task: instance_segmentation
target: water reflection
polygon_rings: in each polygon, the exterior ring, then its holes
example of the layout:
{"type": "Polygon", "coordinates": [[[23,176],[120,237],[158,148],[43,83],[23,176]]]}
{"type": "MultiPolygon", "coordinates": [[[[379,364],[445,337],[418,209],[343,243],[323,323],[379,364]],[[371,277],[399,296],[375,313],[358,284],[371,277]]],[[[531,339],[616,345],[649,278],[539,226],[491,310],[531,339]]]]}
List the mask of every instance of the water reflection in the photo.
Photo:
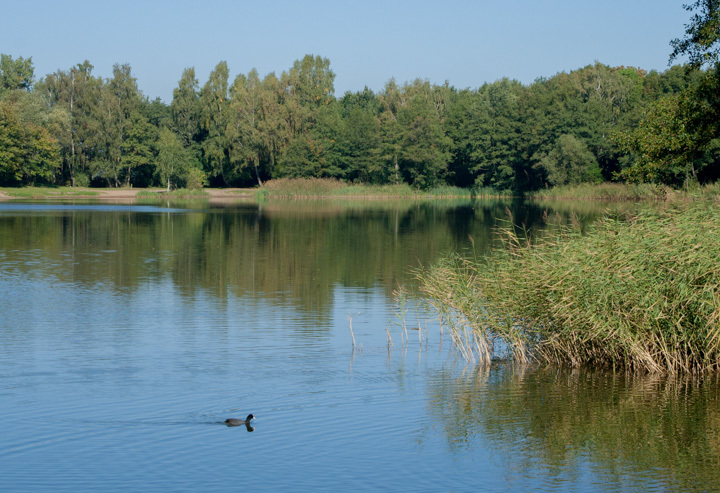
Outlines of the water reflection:
{"type": "Polygon", "coordinates": [[[399,284],[413,284],[408,267],[428,264],[440,255],[452,251],[487,253],[495,243],[494,226],[507,221],[509,211],[515,222],[532,231],[552,225],[570,221],[569,213],[548,214],[545,208],[514,202],[468,200],[445,202],[373,202],[342,204],[322,201],[282,202],[263,205],[242,203],[226,204],[222,209],[164,209],[154,206],[106,206],[101,212],[72,204],[36,206],[0,203],[0,268],[4,275],[44,275],[75,285],[107,284],[121,290],[135,290],[146,283],[168,278],[187,296],[197,295],[199,289],[221,300],[229,297],[260,293],[267,300],[290,299],[302,309],[310,313],[327,312],[334,284],[367,288],[378,284],[384,286],[389,296],[399,284]]]}
{"type": "Polygon", "coordinates": [[[428,409],[442,422],[449,447],[456,451],[472,449],[484,443],[506,461],[507,470],[530,476],[541,470],[548,477],[564,477],[573,483],[588,465],[603,489],[636,489],[639,484],[656,484],[675,491],[699,491],[713,489],[720,483],[720,389],[718,378],[704,378],[618,374],[584,370],[561,370],[554,368],[521,368],[510,366],[494,366],[465,372],[461,375],[445,370],[438,372],[430,382],[428,409]]]}
{"type": "Polygon", "coordinates": [[[443,491],[557,489],[592,490],[657,488],[687,489],[711,488],[716,480],[719,424],[716,381],[647,379],[604,374],[495,367],[488,371],[460,371],[439,330],[431,328],[412,302],[395,306],[392,293],[412,284],[411,266],[428,263],[450,250],[462,250],[481,254],[493,249],[493,227],[507,220],[507,212],[533,234],[574,221],[589,221],[607,206],[579,213],[511,202],[397,202],[347,203],[308,201],[264,204],[224,203],[221,208],[205,203],[103,208],[0,206],[0,406],[4,487],[19,491],[168,490],[181,483],[189,490],[280,490],[290,485],[308,492],[369,489],[443,491]],[[243,416],[249,409],[263,414],[262,428],[227,430],[221,425],[227,416],[243,416]],[[262,467],[247,470],[217,466],[249,455],[262,467]],[[349,316],[361,350],[352,351],[349,316]],[[51,414],[52,420],[27,419],[51,414]]]}

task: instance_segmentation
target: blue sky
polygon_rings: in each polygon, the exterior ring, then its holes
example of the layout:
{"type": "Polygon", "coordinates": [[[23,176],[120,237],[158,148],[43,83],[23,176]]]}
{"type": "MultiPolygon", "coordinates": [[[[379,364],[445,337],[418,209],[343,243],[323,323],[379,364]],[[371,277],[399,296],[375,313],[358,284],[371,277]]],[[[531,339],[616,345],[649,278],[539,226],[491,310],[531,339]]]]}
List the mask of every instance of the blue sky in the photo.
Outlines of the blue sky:
{"type": "Polygon", "coordinates": [[[130,63],[143,93],[153,99],[158,96],[168,103],[184,68],[193,66],[202,86],[214,66],[222,59],[228,63],[231,79],[256,67],[261,77],[272,71],[279,75],[307,53],[329,58],[335,75],[336,96],[368,86],[377,93],[392,76],[400,83],[418,78],[439,84],[445,81],[458,88],[474,88],[507,76],[528,84],[538,77],[576,69],[598,61],[612,66],[627,65],[664,71],[667,67],[671,39],[682,36],[690,15],[681,5],[689,0],[447,0],[425,1],[363,0],[354,2],[315,0],[293,1],[167,0],[82,1],[78,0],[0,0],[0,53],[33,58],[37,78],[88,59],[95,67],[93,74],[109,78],[114,63],[130,63]]]}

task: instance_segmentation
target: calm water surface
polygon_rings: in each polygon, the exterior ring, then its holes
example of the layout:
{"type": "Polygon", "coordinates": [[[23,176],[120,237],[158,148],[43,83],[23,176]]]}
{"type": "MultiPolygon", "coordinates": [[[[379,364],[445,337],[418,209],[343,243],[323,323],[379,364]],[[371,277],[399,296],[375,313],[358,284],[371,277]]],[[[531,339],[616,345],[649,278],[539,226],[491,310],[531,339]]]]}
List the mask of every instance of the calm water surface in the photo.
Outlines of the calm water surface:
{"type": "Polygon", "coordinates": [[[399,305],[393,295],[400,285],[412,291],[411,269],[452,250],[489,254],[493,249],[492,228],[511,211],[515,220],[535,232],[573,220],[592,221],[601,208],[577,205],[562,208],[490,202],[349,205],[321,203],[190,205],[181,206],[60,204],[0,202],[0,467],[3,491],[168,491],[287,490],[488,491],[638,491],[715,490],[720,482],[720,410],[717,382],[534,368],[523,369],[502,365],[480,370],[468,367],[453,351],[436,322],[411,299],[399,305]],[[242,417],[255,413],[254,431],[223,426],[226,417],[242,417]],[[358,348],[352,348],[351,327],[358,348]]]}

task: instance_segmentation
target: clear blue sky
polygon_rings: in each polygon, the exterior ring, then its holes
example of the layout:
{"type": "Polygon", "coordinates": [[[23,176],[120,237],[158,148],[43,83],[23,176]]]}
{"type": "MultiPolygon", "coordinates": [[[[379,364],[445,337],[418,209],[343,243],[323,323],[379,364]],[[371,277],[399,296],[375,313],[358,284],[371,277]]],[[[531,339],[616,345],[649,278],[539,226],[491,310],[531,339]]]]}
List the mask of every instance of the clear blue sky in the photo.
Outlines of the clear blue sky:
{"type": "Polygon", "coordinates": [[[426,1],[362,0],[242,1],[220,0],[113,0],[0,0],[0,53],[32,58],[37,78],[60,69],[65,70],[86,59],[95,66],[94,74],[109,78],[114,63],[129,63],[143,93],[153,99],[158,96],[168,103],[184,68],[193,66],[202,86],[214,66],[223,59],[228,63],[231,79],[256,67],[261,77],[272,71],[279,75],[307,53],[329,58],[335,75],[336,96],[368,86],[377,93],[392,76],[400,83],[422,77],[440,85],[446,80],[456,88],[474,88],[507,76],[528,84],[538,77],[576,69],[597,61],[613,66],[622,65],[661,70],[666,70],[671,39],[682,36],[690,15],[681,6],[689,0],[446,0],[426,1]]]}

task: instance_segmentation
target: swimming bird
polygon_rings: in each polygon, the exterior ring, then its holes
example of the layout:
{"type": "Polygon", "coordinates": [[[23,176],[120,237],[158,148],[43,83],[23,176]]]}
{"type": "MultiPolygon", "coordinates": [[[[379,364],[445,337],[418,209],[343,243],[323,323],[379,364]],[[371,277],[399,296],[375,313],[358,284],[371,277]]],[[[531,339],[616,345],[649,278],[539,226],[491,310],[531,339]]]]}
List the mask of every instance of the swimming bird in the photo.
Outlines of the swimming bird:
{"type": "Polygon", "coordinates": [[[230,418],[225,420],[225,424],[228,426],[232,426],[249,425],[251,420],[255,418],[253,414],[249,414],[246,418],[245,420],[240,419],[230,418]]]}

